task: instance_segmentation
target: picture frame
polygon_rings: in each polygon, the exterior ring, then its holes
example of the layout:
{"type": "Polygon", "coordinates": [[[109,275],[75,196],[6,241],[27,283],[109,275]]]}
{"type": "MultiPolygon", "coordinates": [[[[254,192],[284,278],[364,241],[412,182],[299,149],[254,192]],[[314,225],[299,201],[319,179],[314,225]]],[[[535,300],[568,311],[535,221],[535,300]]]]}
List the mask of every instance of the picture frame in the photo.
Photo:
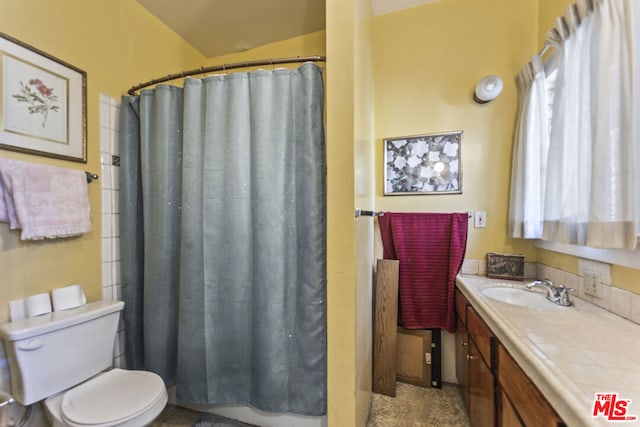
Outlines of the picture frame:
{"type": "Polygon", "coordinates": [[[384,195],[423,195],[446,194],[462,194],[462,170],[461,155],[463,131],[450,131],[446,132],[389,138],[384,138],[384,195]]]}
{"type": "Polygon", "coordinates": [[[86,72],[63,61],[7,35],[0,32],[0,146],[3,149],[83,163],[87,162],[86,80],[86,72]]]}
{"type": "Polygon", "coordinates": [[[506,254],[489,252],[487,255],[487,264],[486,271],[487,277],[492,278],[524,281],[524,272],[525,256],[520,254],[506,254]]]}

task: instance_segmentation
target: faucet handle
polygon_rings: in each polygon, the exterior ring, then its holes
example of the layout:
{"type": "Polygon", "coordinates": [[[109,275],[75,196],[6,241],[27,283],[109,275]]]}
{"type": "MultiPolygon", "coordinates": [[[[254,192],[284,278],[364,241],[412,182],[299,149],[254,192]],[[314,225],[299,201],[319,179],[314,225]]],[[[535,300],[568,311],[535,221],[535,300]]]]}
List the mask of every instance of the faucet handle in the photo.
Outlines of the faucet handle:
{"type": "Polygon", "coordinates": [[[569,293],[574,292],[577,290],[574,288],[570,288],[566,287],[562,284],[560,284],[556,286],[558,290],[562,293],[569,293]]]}
{"type": "Polygon", "coordinates": [[[574,288],[568,288],[563,285],[559,285],[558,287],[559,291],[559,304],[563,306],[571,306],[572,304],[569,298],[569,293],[573,293],[577,290],[574,288]]]}

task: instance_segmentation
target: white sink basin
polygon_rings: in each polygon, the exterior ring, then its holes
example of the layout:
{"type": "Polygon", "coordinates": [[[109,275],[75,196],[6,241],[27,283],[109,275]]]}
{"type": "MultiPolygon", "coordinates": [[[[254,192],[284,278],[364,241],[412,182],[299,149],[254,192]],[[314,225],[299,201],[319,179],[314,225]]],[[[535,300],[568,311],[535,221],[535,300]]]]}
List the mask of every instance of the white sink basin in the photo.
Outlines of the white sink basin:
{"type": "Polygon", "coordinates": [[[486,296],[504,303],[526,307],[539,310],[561,310],[568,307],[563,307],[550,301],[542,293],[529,291],[525,289],[508,287],[490,287],[482,290],[482,293],[486,296]]]}

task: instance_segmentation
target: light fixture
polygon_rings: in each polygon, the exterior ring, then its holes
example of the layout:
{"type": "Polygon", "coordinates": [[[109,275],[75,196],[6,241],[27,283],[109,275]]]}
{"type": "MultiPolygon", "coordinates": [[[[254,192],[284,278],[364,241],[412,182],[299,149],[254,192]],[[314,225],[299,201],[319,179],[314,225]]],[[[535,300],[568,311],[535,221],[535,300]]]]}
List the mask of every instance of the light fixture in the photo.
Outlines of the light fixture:
{"type": "Polygon", "coordinates": [[[474,96],[474,101],[480,104],[484,104],[489,102],[496,98],[501,92],[503,88],[503,83],[501,78],[492,74],[481,79],[477,85],[475,89],[474,96]]]}

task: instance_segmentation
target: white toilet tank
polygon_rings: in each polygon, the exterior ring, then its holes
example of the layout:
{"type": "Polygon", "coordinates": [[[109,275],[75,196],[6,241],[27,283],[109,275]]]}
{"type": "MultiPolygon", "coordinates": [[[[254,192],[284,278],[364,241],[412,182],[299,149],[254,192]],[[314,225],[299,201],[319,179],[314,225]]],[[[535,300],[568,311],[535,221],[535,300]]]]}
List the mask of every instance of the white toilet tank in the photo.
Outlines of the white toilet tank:
{"type": "Polygon", "coordinates": [[[124,306],[122,301],[97,301],[75,308],[3,324],[0,330],[8,356],[11,376],[12,394],[17,401],[25,406],[42,400],[81,382],[112,366],[114,344],[120,313],[124,306]]]}

